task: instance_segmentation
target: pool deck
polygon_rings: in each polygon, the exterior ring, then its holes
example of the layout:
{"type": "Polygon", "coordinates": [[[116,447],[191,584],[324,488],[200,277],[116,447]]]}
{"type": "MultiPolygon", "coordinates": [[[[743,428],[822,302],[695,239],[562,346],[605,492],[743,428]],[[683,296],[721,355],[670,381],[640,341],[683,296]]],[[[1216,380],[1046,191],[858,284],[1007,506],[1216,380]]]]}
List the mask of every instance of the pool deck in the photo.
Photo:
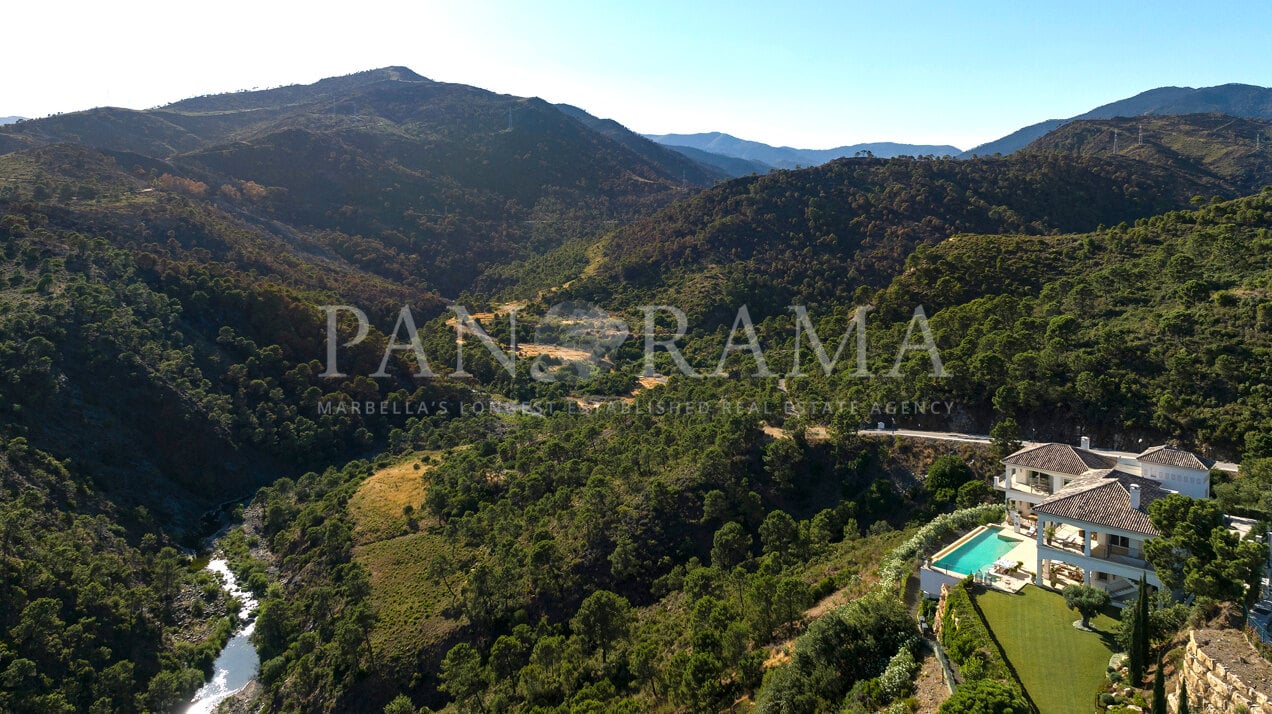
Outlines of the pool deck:
{"type": "Polygon", "coordinates": [[[1018,541],[1014,547],[1002,555],[1001,559],[1021,562],[1025,565],[1013,574],[993,572],[985,574],[988,586],[1010,593],[1017,593],[1026,585],[1032,582],[1035,574],[1031,571],[1037,561],[1037,549],[1035,540],[1023,533],[1016,533],[1011,526],[998,524],[986,526],[979,526],[931,556],[923,567],[959,580],[974,573],[962,573],[938,567],[933,564],[985,531],[992,529],[1000,536],[1018,541]]]}

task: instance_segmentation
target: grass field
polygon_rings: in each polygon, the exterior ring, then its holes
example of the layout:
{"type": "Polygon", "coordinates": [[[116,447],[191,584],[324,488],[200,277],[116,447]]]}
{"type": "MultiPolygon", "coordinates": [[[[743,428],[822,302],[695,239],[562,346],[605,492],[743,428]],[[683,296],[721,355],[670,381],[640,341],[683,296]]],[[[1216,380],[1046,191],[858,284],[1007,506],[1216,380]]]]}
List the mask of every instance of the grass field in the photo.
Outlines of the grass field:
{"type": "MultiPolygon", "coordinates": [[[[378,656],[408,663],[416,652],[445,639],[462,621],[446,616],[455,603],[445,585],[427,577],[427,568],[434,554],[446,548],[444,536],[420,532],[374,543],[355,549],[355,559],[370,571],[371,603],[380,617],[371,634],[371,644],[378,656]]],[[[449,584],[457,594],[462,584],[457,577],[449,584]]]]}
{"type": "Polygon", "coordinates": [[[428,470],[445,455],[440,452],[421,452],[397,464],[382,469],[365,480],[348,504],[354,527],[354,559],[368,570],[371,584],[371,603],[380,617],[371,635],[371,644],[377,655],[389,661],[391,666],[414,666],[414,654],[446,638],[463,620],[453,619],[455,602],[450,592],[458,593],[463,584],[457,577],[447,585],[428,577],[427,569],[434,555],[449,550],[445,537],[433,531],[434,521],[421,511],[426,490],[425,479],[428,470]],[[405,505],[415,506],[418,530],[411,530],[403,513],[405,505]]]}
{"type": "Polygon", "coordinates": [[[1095,698],[1105,680],[1106,667],[1114,651],[1113,636],[1117,623],[1112,617],[1101,615],[1091,619],[1092,632],[1077,630],[1071,625],[1079,617],[1075,611],[1068,609],[1061,595],[1033,586],[1028,586],[1016,596],[992,590],[975,596],[991,628],[1020,677],[1024,686],[1043,714],[1091,714],[1095,708],[1095,698]]]}
{"type": "MultiPolygon", "coordinates": [[[[380,470],[365,480],[348,504],[353,519],[355,543],[364,544],[408,534],[409,530],[403,507],[410,504],[416,510],[415,517],[421,520],[426,514],[423,508],[425,494],[424,475],[442,456],[440,452],[421,452],[399,463],[380,470]]],[[[418,524],[422,527],[427,524],[422,521],[418,524]]]]}

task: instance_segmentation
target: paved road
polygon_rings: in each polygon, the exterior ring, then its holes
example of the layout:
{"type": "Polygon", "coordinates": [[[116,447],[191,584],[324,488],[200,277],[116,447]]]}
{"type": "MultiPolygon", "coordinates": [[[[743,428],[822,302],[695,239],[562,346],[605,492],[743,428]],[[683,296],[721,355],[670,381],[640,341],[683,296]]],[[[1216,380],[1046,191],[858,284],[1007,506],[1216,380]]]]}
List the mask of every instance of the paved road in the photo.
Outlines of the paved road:
{"type": "MultiPolygon", "coordinates": [[[[989,444],[992,440],[986,435],[904,429],[865,429],[858,431],[859,435],[867,437],[886,437],[897,436],[955,442],[989,444]]],[[[1094,452],[1115,458],[1134,459],[1137,453],[1096,448],[1090,448],[1094,452]]],[[[1221,470],[1233,473],[1238,472],[1238,464],[1230,462],[1216,462],[1215,467],[1221,470]]],[[[1042,442],[1022,441],[1023,446],[1031,446],[1042,442]]]]}

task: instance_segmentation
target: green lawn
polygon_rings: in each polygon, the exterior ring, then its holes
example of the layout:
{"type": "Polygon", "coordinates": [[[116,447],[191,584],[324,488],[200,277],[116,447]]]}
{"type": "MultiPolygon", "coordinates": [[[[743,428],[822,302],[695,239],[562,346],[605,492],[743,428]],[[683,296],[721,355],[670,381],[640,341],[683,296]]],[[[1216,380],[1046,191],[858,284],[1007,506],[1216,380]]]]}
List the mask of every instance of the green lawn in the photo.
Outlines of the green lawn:
{"type": "Polygon", "coordinates": [[[1077,613],[1067,608],[1061,595],[1029,585],[1020,594],[1012,595],[996,591],[989,591],[976,596],[990,627],[1042,714],[1092,714],[1095,697],[1104,681],[1107,664],[1116,647],[1112,640],[1118,623],[1112,617],[1101,615],[1092,619],[1091,626],[1098,632],[1086,632],[1075,629],[1072,624],[1078,617],[1077,613]]]}

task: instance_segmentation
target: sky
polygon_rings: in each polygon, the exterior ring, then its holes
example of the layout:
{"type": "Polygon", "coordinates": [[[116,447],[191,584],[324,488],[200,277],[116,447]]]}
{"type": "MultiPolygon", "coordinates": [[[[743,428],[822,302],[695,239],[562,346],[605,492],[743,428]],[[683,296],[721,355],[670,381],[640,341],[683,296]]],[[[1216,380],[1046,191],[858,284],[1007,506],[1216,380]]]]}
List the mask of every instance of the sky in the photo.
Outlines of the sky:
{"type": "Polygon", "coordinates": [[[213,3],[137,0],[78,2],[44,0],[5,7],[5,60],[0,66],[0,115],[35,117],[108,105],[142,109],[204,94],[304,83],[382,66],[403,65],[426,77],[578,106],[643,133],[722,132],[775,145],[820,148],[871,141],[948,144],[967,149],[1047,118],[1064,118],[1158,86],[1207,86],[1232,82],[1272,86],[1272,3],[1076,1],[1034,7],[1018,2],[714,2],[645,0],[641,2],[430,2],[223,0],[213,3]]]}

